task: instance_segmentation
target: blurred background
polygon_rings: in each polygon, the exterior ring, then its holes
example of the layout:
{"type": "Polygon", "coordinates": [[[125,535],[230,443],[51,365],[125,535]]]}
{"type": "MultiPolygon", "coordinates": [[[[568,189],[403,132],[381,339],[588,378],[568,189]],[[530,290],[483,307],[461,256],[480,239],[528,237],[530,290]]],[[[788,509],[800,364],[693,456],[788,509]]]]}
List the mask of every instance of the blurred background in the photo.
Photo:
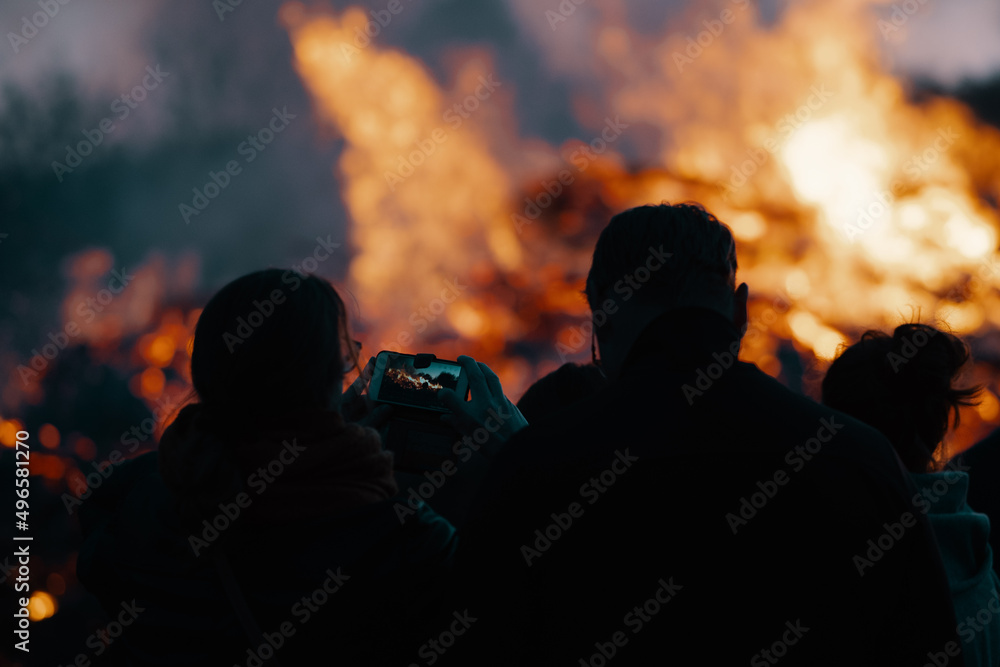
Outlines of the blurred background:
{"type": "MultiPolygon", "coordinates": [[[[111,470],[109,458],[148,452],[189,391],[189,350],[199,309],[217,288],[244,273],[270,266],[313,272],[331,279],[344,295],[365,358],[381,349],[475,356],[497,370],[511,399],[564,361],[590,361],[590,315],[581,291],[596,237],[613,212],[645,202],[697,200],[732,227],[739,245],[740,276],[751,287],[751,325],[741,357],[814,398],[825,366],[839,347],[865,330],[917,319],[946,326],[970,342],[976,361],[967,379],[987,385],[981,405],[966,409],[950,447],[958,452],[1000,424],[1000,255],[1000,6],[994,0],[813,1],[513,0],[486,2],[375,0],[363,6],[334,3],[8,0],[0,9],[0,368],[0,476],[13,478],[15,432],[31,433],[32,649],[30,662],[3,645],[5,664],[63,664],[98,651],[94,633],[110,620],[76,582],[75,561],[80,542],[76,513],[87,474],[111,470]]],[[[4,609],[14,608],[12,526],[4,521],[0,563],[4,609]]]]}

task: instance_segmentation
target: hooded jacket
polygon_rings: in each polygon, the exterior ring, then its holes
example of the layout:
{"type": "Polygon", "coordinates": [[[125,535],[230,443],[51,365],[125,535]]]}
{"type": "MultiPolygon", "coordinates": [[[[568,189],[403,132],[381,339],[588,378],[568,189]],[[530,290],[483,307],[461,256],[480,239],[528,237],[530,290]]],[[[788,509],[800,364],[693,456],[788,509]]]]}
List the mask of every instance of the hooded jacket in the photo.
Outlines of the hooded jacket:
{"type": "Polygon", "coordinates": [[[983,665],[996,666],[1000,661],[1000,581],[993,569],[993,554],[989,544],[990,522],[986,515],[973,511],[966,502],[970,476],[965,472],[947,470],[940,472],[911,475],[920,492],[914,498],[914,506],[927,513],[939,546],[955,610],[958,631],[967,667],[983,665]]]}
{"type": "Polygon", "coordinates": [[[376,432],[346,423],[335,412],[242,416],[219,414],[196,405],[186,407],[162,436],[159,455],[148,453],[123,464],[79,510],[85,540],[78,559],[78,578],[99,598],[110,616],[119,614],[123,604],[130,605],[132,619],[113,649],[127,653],[133,665],[199,665],[312,664],[320,657],[339,665],[394,665],[411,663],[427,634],[422,626],[423,610],[432,606],[453,561],[456,539],[452,526],[424,505],[400,518],[389,456],[382,451],[376,432]],[[268,647],[254,644],[238,619],[215,562],[221,557],[227,564],[268,647]]]}

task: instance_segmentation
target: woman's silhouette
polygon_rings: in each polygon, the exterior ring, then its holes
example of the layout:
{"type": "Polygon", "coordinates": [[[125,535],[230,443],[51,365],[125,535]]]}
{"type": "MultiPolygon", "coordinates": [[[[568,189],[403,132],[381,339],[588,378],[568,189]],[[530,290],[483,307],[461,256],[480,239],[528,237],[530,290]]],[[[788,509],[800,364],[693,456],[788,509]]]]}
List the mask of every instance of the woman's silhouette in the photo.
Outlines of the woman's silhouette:
{"type": "Polygon", "coordinates": [[[332,285],[320,278],[271,268],[246,275],[228,284],[211,299],[198,319],[192,352],[191,378],[198,401],[183,408],[162,436],[159,451],[127,462],[80,511],[86,538],[77,567],[82,581],[116,615],[124,601],[142,609],[115,643],[137,665],[221,664],[312,664],[323,660],[342,665],[410,663],[429,635],[419,622],[432,607],[451,565],[456,542],[454,528],[426,506],[401,520],[395,513],[392,461],[373,428],[346,422],[341,413],[345,370],[358,367],[358,348],[351,340],[343,303],[332,285]]]}
{"type": "Polygon", "coordinates": [[[959,406],[972,404],[979,387],[958,387],[957,381],[971,354],[962,339],[930,326],[916,323],[901,325],[890,335],[877,331],[867,331],[858,343],[846,349],[831,365],[822,383],[822,402],[873,426],[889,439],[919,491],[913,497],[913,512],[927,513],[939,545],[953,601],[965,665],[995,665],[1000,653],[1000,619],[991,611],[1000,592],[1000,581],[992,569],[993,554],[988,542],[990,526],[987,517],[970,509],[966,502],[969,480],[968,473],[944,468],[944,440],[950,425],[958,426],[959,406]],[[973,620],[985,609],[992,620],[973,620]]]}

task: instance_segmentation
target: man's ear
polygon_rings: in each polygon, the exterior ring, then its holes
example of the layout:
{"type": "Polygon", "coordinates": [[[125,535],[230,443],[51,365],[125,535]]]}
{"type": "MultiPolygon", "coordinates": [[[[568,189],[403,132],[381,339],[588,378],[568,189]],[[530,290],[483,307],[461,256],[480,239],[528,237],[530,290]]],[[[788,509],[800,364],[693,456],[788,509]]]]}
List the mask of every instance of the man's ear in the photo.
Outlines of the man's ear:
{"type": "Polygon", "coordinates": [[[741,336],[746,332],[748,321],[748,313],[747,309],[748,295],[749,290],[746,283],[741,283],[734,294],[732,320],[737,329],[741,332],[741,336]]]}

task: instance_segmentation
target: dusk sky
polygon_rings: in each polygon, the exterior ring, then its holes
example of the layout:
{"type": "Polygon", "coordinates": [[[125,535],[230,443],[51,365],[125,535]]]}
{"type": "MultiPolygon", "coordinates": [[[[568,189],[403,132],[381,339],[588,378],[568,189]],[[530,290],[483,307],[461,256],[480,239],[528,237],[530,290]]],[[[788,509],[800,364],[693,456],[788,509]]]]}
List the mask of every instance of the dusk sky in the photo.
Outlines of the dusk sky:
{"type": "MultiPolygon", "coordinates": [[[[211,285],[261,264],[286,264],[301,256],[321,231],[343,240],[345,219],[333,170],[340,148],[337,138],[316,120],[309,97],[292,66],[289,36],[276,17],[280,2],[245,2],[224,13],[207,2],[129,2],[125,0],[76,0],[63,5],[31,39],[19,40],[24,20],[40,10],[37,1],[17,0],[0,4],[0,23],[6,36],[0,54],[0,83],[32,101],[31,123],[41,125],[61,96],[78,102],[82,127],[62,127],[62,134],[26,149],[0,144],[0,161],[23,170],[52,170],[52,162],[65,159],[65,146],[106,117],[116,118],[111,106],[122,93],[142,82],[150,66],[168,74],[127,117],[119,119],[99,150],[78,172],[64,176],[67,185],[117,149],[141,163],[152,151],[170,153],[154,173],[133,172],[135,183],[104,183],[115,210],[103,220],[88,221],[92,233],[78,236],[79,244],[108,245],[120,260],[134,263],[156,248],[170,254],[193,250],[202,258],[205,277],[211,285]],[[287,107],[297,118],[265,157],[194,223],[185,226],[176,213],[179,201],[204,179],[217,154],[232,153],[247,129],[264,124],[274,107],[287,107]]],[[[403,1],[404,10],[376,39],[381,46],[401,48],[420,58],[441,81],[448,77],[454,52],[470,46],[490,48],[515,98],[519,133],[555,144],[582,133],[572,112],[572,90],[586,89],[593,56],[588,40],[598,14],[585,1],[567,24],[554,31],[544,13],[560,5],[523,0],[483,3],[403,1]]],[[[992,76],[1000,69],[1000,4],[990,0],[912,1],[917,9],[901,29],[880,40],[886,64],[902,78],[933,81],[946,88],[992,76]]],[[[622,3],[620,12],[639,32],[686,33],[698,28],[700,17],[712,14],[710,3],[646,1],[622,3]]],[[[2,223],[9,235],[1,251],[21,257],[53,258],[38,246],[62,235],[60,219],[26,230],[15,215],[2,223]]],[[[783,4],[771,1],[762,5],[762,20],[776,20],[783,4]]],[[[877,11],[890,18],[893,5],[885,2],[877,11]]],[[[64,239],[53,244],[62,252],[71,250],[64,239]]],[[[23,140],[27,127],[12,132],[23,140]]],[[[874,12],[870,30],[879,31],[874,12]]],[[[345,268],[328,266],[336,275],[345,268]]]]}

